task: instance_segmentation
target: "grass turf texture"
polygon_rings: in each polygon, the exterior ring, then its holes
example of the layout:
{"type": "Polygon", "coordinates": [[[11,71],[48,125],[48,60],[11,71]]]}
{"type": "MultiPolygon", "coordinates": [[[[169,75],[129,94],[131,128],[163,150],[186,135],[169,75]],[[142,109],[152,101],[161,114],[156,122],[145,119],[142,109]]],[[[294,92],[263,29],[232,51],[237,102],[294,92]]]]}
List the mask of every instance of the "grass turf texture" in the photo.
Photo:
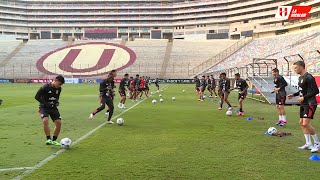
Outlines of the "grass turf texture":
{"type": "MultiPolygon", "coordinates": [[[[287,107],[287,114],[288,124],[284,127],[276,127],[275,124],[278,117],[274,106],[260,103],[249,99],[245,100],[246,117],[225,116],[226,110],[218,111],[218,100],[212,101],[207,99],[203,102],[198,102],[192,85],[170,85],[165,91],[160,92],[163,96],[164,102],[160,104],[158,95],[154,95],[131,110],[121,116],[126,121],[124,126],[108,125],[103,127],[92,135],[35,171],[29,175],[25,179],[78,179],[224,179],[289,179],[318,178],[320,163],[307,160],[312,154],[308,151],[299,151],[297,147],[303,145],[305,140],[298,124],[298,107],[287,107]],[[293,136],[278,138],[263,134],[270,126],[274,126],[280,131],[292,132],[293,136]],[[253,117],[253,121],[246,121],[247,116],[253,117]],[[152,99],[159,101],[154,105],[150,103],[152,99]],[[172,96],[176,97],[176,101],[171,100],[172,96]]],[[[45,138],[42,129],[41,122],[37,115],[37,104],[33,97],[40,85],[12,84],[6,84],[1,87],[1,95],[4,103],[1,107],[0,135],[1,139],[0,158],[0,168],[32,166],[60,149],[44,145],[45,138]]],[[[105,121],[104,113],[98,114],[93,121],[86,120],[89,114],[99,105],[97,94],[98,85],[87,85],[83,84],[71,85],[66,84],[63,88],[60,109],[64,121],[61,134],[59,138],[68,137],[75,140],[105,121]]],[[[0,179],[13,178],[17,173],[0,172],[0,179]]],[[[320,127],[318,112],[313,123],[315,127],[320,127]]],[[[234,105],[237,100],[234,92],[230,98],[234,105]]],[[[128,100],[127,108],[135,104],[128,100]]],[[[117,106],[119,95],[114,101],[117,106]]],[[[121,112],[117,107],[115,115],[121,112]]],[[[150,87],[154,91],[154,86],[150,87]]]]}

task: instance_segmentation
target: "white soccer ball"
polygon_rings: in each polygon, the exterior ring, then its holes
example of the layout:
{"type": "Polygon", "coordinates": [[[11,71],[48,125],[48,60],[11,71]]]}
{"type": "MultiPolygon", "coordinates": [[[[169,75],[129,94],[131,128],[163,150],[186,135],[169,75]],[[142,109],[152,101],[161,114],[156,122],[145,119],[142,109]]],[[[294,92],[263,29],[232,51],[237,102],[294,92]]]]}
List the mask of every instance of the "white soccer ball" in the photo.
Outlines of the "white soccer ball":
{"type": "Polygon", "coordinates": [[[117,122],[118,125],[123,125],[124,123],[124,122],[123,118],[118,118],[116,122],[117,122]]]}
{"type": "Polygon", "coordinates": [[[159,90],[162,92],[164,90],[159,90]]]}
{"type": "Polygon", "coordinates": [[[155,104],[158,102],[154,99],[153,101],[152,99],[152,103],[155,104]]]}
{"type": "Polygon", "coordinates": [[[203,98],[205,99],[206,97],[204,94],[203,98]]]}
{"type": "Polygon", "coordinates": [[[185,92],[185,90],[182,91],[185,92]]]}
{"type": "Polygon", "coordinates": [[[267,132],[269,133],[267,134],[273,135],[271,134],[277,133],[277,129],[274,127],[270,127],[267,132]]]}
{"type": "Polygon", "coordinates": [[[226,113],[227,116],[231,116],[232,115],[232,111],[228,110],[226,113]]]}
{"type": "Polygon", "coordinates": [[[162,97],[161,93],[160,95],[159,93],[159,97],[162,97]]]}
{"type": "Polygon", "coordinates": [[[160,99],[160,102],[163,102],[163,99],[160,99]]]}
{"type": "Polygon", "coordinates": [[[61,146],[62,147],[66,149],[71,147],[71,145],[72,141],[68,138],[63,138],[63,140],[62,138],[60,142],[61,146]]]}
{"type": "Polygon", "coordinates": [[[172,97],[172,100],[175,101],[177,99],[174,97],[172,97]]]}

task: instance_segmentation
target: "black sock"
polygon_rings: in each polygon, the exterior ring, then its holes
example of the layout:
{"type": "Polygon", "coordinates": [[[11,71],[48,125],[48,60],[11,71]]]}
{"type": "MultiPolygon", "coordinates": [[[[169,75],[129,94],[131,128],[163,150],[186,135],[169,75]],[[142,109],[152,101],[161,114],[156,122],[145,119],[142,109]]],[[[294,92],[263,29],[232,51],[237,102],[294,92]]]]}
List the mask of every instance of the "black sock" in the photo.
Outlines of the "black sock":
{"type": "Polygon", "coordinates": [[[53,141],[56,141],[57,140],[57,136],[53,136],[53,141]]]}
{"type": "Polygon", "coordinates": [[[240,112],[243,112],[242,108],[240,108],[240,112]]]}
{"type": "Polygon", "coordinates": [[[47,137],[47,140],[51,139],[51,136],[50,135],[45,137],[47,137]]]}

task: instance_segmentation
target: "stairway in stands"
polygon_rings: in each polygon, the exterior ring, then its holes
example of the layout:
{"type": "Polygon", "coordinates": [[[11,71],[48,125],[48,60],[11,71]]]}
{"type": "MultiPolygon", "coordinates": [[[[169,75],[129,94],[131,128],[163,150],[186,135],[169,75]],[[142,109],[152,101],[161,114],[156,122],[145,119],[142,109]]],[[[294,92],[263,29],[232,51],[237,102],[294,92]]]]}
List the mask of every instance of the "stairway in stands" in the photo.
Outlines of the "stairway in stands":
{"type": "Polygon", "coordinates": [[[169,40],[167,44],[167,45],[166,49],[163,63],[161,69],[160,73],[160,77],[158,78],[165,78],[166,76],[166,72],[169,60],[170,60],[170,57],[172,50],[173,45],[173,41],[171,40],[169,40]]]}
{"type": "Polygon", "coordinates": [[[1,63],[0,61],[0,67],[2,67],[6,65],[21,49],[26,45],[24,44],[26,43],[22,42],[9,54],[8,55],[1,63]]]}

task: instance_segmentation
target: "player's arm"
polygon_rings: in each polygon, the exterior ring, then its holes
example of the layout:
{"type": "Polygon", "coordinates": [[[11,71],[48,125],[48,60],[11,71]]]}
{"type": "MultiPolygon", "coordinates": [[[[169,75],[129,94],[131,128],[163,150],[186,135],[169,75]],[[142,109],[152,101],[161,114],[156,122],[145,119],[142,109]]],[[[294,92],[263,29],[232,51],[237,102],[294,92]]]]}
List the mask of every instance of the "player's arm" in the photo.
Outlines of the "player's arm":
{"type": "Polygon", "coordinates": [[[304,99],[313,97],[317,95],[318,93],[319,95],[319,90],[314,78],[315,77],[309,77],[308,76],[306,84],[307,82],[308,86],[307,87],[309,91],[307,91],[307,94],[303,96],[304,99]]]}
{"type": "Polygon", "coordinates": [[[246,81],[244,81],[244,85],[245,87],[243,91],[242,90],[241,94],[245,94],[243,93],[247,91],[249,87],[246,81]]]}
{"type": "Polygon", "coordinates": [[[225,88],[227,92],[230,92],[230,82],[229,78],[226,82],[225,88]]]}
{"type": "Polygon", "coordinates": [[[45,93],[45,88],[42,86],[37,92],[35,96],[35,98],[40,104],[45,105],[46,102],[45,101],[43,97],[43,96],[45,93]]]}
{"type": "Polygon", "coordinates": [[[288,85],[285,79],[282,77],[281,80],[281,84],[279,88],[282,89],[283,89],[288,85]]]}
{"type": "Polygon", "coordinates": [[[55,103],[55,106],[59,106],[59,100],[62,89],[60,89],[60,90],[55,103]]]}

